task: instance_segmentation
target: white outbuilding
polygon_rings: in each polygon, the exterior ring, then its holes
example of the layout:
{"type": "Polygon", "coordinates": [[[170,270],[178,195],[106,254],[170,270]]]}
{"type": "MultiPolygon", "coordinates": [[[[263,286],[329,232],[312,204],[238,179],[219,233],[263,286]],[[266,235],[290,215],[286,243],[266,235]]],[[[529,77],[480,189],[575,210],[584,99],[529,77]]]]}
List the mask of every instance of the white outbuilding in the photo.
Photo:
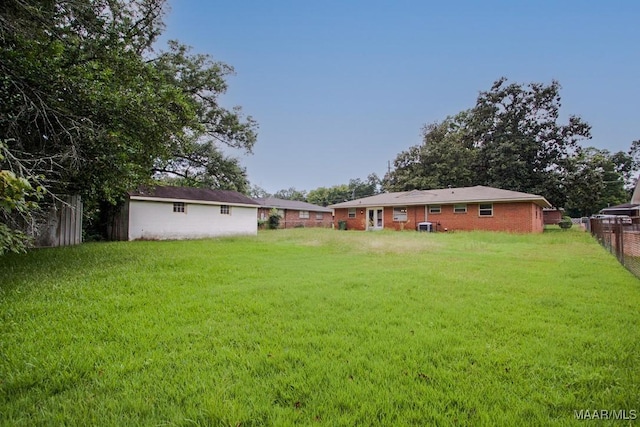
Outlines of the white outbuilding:
{"type": "Polygon", "coordinates": [[[257,235],[257,210],[260,205],[252,199],[235,191],[166,186],[154,186],[152,187],[143,187],[128,193],[128,201],[122,212],[119,233],[121,240],[154,240],[177,239],[195,239],[237,235],[257,235]]]}

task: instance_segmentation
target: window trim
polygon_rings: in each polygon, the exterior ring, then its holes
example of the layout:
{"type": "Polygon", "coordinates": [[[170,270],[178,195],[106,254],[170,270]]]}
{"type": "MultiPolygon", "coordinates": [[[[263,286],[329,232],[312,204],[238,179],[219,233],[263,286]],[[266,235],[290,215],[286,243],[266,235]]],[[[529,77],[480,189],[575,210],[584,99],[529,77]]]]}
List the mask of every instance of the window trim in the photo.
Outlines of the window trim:
{"type": "Polygon", "coordinates": [[[347,217],[351,219],[356,218],[357,210],[356,208],[348,208],[348,215],[347,217]]]}
{"type": "Polygon", "coordinates": [[[456,214],[466,214],[468,210],[467,209],[467,204],[454,204],[453,207],[453,213],[456,214]],[[463,208],[465,210],[462,210],[462,206],[463,208]]]}
{"type": "Polygon", "coordinates": [[[183,202],[173,202],[173,212],[176,213],[185,213],[186,215],[186,204],[183,202]]]}
{"type": "Polygon", "coordinates": [[[393,221],[396,222],[407,222],[408,220],[408,211],[407,206],[397,206],[393,207],[393,221]]]}
{"type": "Polygon", "coordinates": [[[478,205],[478,216],[483,217],[492,217],[493,215],[493,203],[483,203],[478,205]],[[487,211],[491,212],[487,214],[485,212],[483,215],[483,211],[487,211]],[[489,208],[485,207],[489,205],[489,208]],[[482,207],[485,206],[484,208],[482,207]]]}
{"type": "Polygon", "coordinates": [[[442,212],[442,206],[440,205],[429,205],[429,214],[441,214],[442,212]],[[438,210],[435,210],[436,209],[438,210]]]}

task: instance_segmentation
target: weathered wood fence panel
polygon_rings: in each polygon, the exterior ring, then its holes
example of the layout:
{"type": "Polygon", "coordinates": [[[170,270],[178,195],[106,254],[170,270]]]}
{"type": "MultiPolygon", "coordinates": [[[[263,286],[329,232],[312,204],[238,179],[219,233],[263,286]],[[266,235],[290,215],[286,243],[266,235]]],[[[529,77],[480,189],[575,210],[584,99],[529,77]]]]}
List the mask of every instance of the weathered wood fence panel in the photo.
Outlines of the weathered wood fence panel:
{"type": "Polygon", "coordinates": [[[81,198],[78,194],[71,196],[61,196],[50,207],[45,223],[39,226],[35,238],[35,245],[38,247],[53,247],[73,245],[82,243],[82,226],[83,206],[81,198]]]}
{"type": "Polygon", "coordinates": [[[113,214],[109,216],[107,227],[107,239],[113,241],[128,241],[129,213],[129,202],[128,200],[117,208],[113,214]]]}

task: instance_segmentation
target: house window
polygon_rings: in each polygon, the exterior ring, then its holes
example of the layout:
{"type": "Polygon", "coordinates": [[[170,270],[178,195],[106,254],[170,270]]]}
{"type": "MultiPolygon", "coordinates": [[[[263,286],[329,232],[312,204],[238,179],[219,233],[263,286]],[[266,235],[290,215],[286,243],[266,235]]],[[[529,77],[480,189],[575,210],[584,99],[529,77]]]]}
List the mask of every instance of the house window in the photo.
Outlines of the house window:
{"type": "Polygon", "coordinates": [[[173,212],[181,213],[185,213],[185,204],[182,202],[174,202],[173,205],[173,212]]]}
{"type": "Polygon", "coordinates": [[[349,208],[348,211],[348,218],[356,218],[356,208],[349,208]]]}
{"type": "Polygon", "coordinates": [[[220,208],[220,214],[223,215],[230,215],[230,206],[228,205],[221,205],[220,208]]]}
{"type": "Polygon", "coordinates": [[[393,221],[397,221],[402,222],[407,221],[407,208],[405,207],[394,207],[393,212],[393,221]]]}
{"type": "Polygon", "coordinates": [[[441,206],[439,205],[433,205],[429,206],[429,213],[432,214],[440,214],[441,212],[441,206]]]}
{"type": "Polygon", "coordinates": [[[315,216],[316,220],[322,220],[323,218],[323,213],[321,212],[316,212],[315,216]]]}
{"type": "Polygon", "coordinates": [[[466,213],[467,211],[467,205],[465,204],[455,204],[454,207],[454,213],[466,213]]]}
{"type": "Polygon", "coordinates": [[[309,217],[309,211],[299,211],[299,218],[302,219],[308,219],[309,217]]]}
{"type": "Polygon", "coordinates": [[[479,207],[479,216],[493,216],[493,205],[491,204],[480,204],[479,207]]]}

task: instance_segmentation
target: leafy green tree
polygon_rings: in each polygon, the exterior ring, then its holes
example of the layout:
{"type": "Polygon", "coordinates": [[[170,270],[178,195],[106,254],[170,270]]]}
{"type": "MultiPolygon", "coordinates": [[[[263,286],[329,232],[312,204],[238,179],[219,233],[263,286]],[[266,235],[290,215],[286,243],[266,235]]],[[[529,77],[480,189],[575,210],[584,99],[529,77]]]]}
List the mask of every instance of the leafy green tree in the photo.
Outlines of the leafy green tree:
{"type": "Polygon", "coordinates": [[[591,215],[606,207],[629,202],[630,197],[629,193],[625,188],[625,173],[631,166],[631,158],[627,153],[621,152],[611,154],[608,150],[604,150],[588,147],[569,160],[568,167],[567,182],[568,194],[565,208],[570,216],[579,217],[591,215]]]}
{"type": "Polygon", "coordinates": [[[8,142],[14,164],[44,177],[44,182],[51,194],[66,192],[82,192],[89,196],[94,194],[111,199],[131,183],[149,176],[149,169],[157,155],[164,155],[162,148],[177,126],[183,127],[189,117],[180,109],[174,114],[161,105],[158,98],[184,105],[187,99],[183,94],[165,85],[157,72],[139,54],[148,50],[157,35],[161,10],[159,2],[133,2],[129,4],[103,1],[28,1],[8,0],[1,9],[0,32],[0,61],[4,78],[0,87],[0,131],[8,142]]]}
{"type": "Polygon", "coordinates": [[[272,208],[269,213],[269,216],[267,221],[267,225],[268,229],[272,229],[273,230],[278,229],[280,224],[281,216],[276,208],[272,208]]]}
{"type": "Polygon", "coordinates": [[[344,201],[351,200],[351,192],[348,185],[343,184],[330,187],[319,187],[310,191],[307,195],[307,202],[321,206],[326,206],[344,201]]]}
{"type": "Polygon", "coordinates": [[[252,185],[250,188],[249,192],[249,196],[255,198],[265,198],[271,196],[271,194],[269,193],[263,188],[257,185],[252,185]]]}
{"type": "Polygon", "coordinates": [[[460,187],[472,185],[474,181],[473,163],[477,155],[473,142],[469,135],[468,124],[469,112],[461,112],[455,116],[446,118],[443,122],[426,125],[422,128],[423,143],[400,153],[394,161],[394,170],[385,175],[383,187],[388,191],[404,191],[416,189],[423,189],[444,188],[449,186],[460,187]]]}
{"type": "Polygon", "coordinates": [[[236,158],[226,156],[210,140],[206,142],[196,141],[179,155],[175,154],[169,159],[164,161],[161,168],[157,162],[154,170],[159,181],[173,185],[234,190],[245,194],[249,192],[249,183],[247,178],[246,169],[241,166],[236,158]]]}
{"type": "Polygon", "coordinates": [[[359,178],[349,180],[348,188],[351,192],[351,199],[357,199],[366,197],[371,196],[377,194],[381,191],[381,179],[374,173],[372,173],[367,176],[366,180],[362,180],[359,178]]]}
{"type": "Polygon", "coordinates": [[[24,175],[41,177],[41,183],[49,195],[72,193],[81,194],[89,211],[103,201],[103,209],[118,202],[127,190],[150,180],[155,173],[174,174],[193,184],[247,190],[246,174],[235,159],[221,155],[218,144],[251,152],[256,139],[257,124],[249,117],[244,117],[238,108],[227,110],[219,105],[219,95],[226,90],[225,80],[234,70],[203,55],[192,55],[186,46],[171,42],[167,51],[156,55],[151,47],[163,29],[162,16],[166,0],[6,0],[0,4],[0,139],[6,141],[10,155],[0,162],[0,169],[24,171],[24,175]]]}
{"type": "Polygon", "coordinates": [[[366,181],[359,178],[350,179],[348,184],[337,185],[330,187],[320,187],[310,191],[307,195],[307,202],[322,206],[326,206],[350,200],[367,197],[377,194],[381,191],[381,179],[374,173],[367,175],[366,181]]]}
{"type": "Polygon", "coordinates": [[[478,150],[474,166],[477,176],[476,181],[489,186],[544,195],[554,206],[562,206],[566,199],[566,193],[559,190],[558,183],[566,171],[567,161],[579,147],[579,141],[590,138],[590,126],[575,116],[570,116],[566,124],[559,124],[560,94],[560,86],[557,80],[548,85],[533,82],[526,85],[507,83],[507,78],[501,78],[494,83],[490,90],[481,92],[471,113],[469,126],[472,133],[473,141],[478,150]]]}
{"type": "Polygon", "coordinates": [[[290,189],[282,189],[274,193],[274,197],[287,200],[299,201],[303,201],[303,202],[307,201],[306,196],[306,191],[302,190],[301,192],[293,187],[288,188],[290,189]]]}
{"type": "Polygon", "coordinates": [[[494,83],[490,90],[481,92],[473,108],[423,128],[423,143],[399,154],[394,163],[394,170],[385,176],[384,188],[389,191],[483,185],[544,195],[553,205],[563,206],[567,198],[567,175],[570,160],[579,149],[579,142],[590,137],[590,126],[575,116],[570,116],[566,124],[559,123],[560,85],[555,81],[548,85],[533,83],[526,85],[507,83],[507,79],[501,78],[494,83]]]}
{"type": "Polygon", "coordinates": [[[219,148],[219,144],[251,153],[257,137],[257,123],[250,117],[244,117],[239,107],[229,110],[222,108],[219,104],[219,96],[227,90],[225,78],[233,73],[233,68],[223,63],[212,61],[208,55],[190,54],[190,49],[176,41],[169,41],[169,51],[162,53],[153,63],[173,87],[179,88],[182,93],[193,94],[189,97],[190,107],[195,113],[188,132],[177,133],[170,146],[170,156],[157,159],[153,169],[156,173],[174,175],[181,178],[183,183],[190,186],[200,186],[234,190],[244,193],[250,191],[245,169],[240,166],[237,159],[223,154],[219,148]]]}
{"type": "Polygon", "coordinates": [[[636,140],[631,142],[630,149],[626,152],[619,152],[614,154],[614,162],[617,166],[617,170],[621,173],[625,183],[625,188],[628,190],[629,194],[632,194],[636,185],[636,181],[638,177],[638,173],[640,170],[640,140],[636,140]]]}
{"type": "MultiPolygon", "coordinates": [[[[0,255],[9,252],[24,252],[31,243],[30,237],[25,233],[21,231],[22,224],[31,222],[38,210],[37,200],[41,198],[44,192],[43,188],[39,186],[34,187],[31,181],[26,177],[18,175],[11,170],[0,170],[0,255]]],[[[0,141],[0,161],[4,159],[7,155],[5,142],[0,141]]]]}

